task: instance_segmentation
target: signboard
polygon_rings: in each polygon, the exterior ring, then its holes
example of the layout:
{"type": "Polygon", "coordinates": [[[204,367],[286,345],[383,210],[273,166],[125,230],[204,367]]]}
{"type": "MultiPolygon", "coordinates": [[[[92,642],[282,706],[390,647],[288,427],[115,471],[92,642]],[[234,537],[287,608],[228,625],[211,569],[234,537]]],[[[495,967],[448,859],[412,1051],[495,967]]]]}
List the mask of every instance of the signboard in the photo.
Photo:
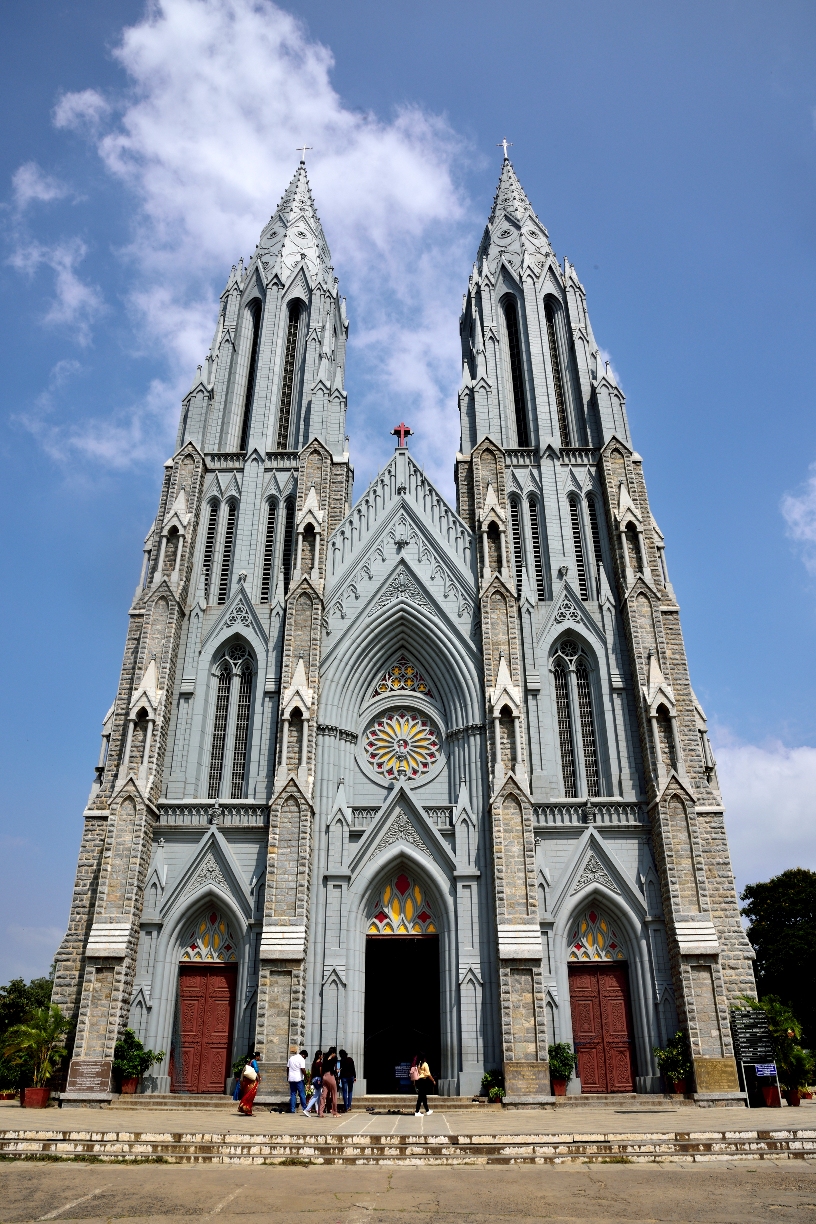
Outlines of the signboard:
{"type": "Polygon", "coordinates": [[[775,1058],[775,1051],[768,1024],[766,1013],[760,1010],[746,1009],[734,1009],[731,1013],[731,1026],[737,1060],[746,1063],[759,1063],[770,1064],[775,1058]]]}
{"type": "Polygon", "coordinates": [[[408,1061],[395,1066],[395,1078],[402,1080],[410,1080],[410,1076],[409,1074],[411,1065],[408,1061]]]}
{"type": "Polygon", "coordinates": [[[776,1077],[777,1073],[776,1063],[759,1063],[755,1065],[755,1071],[757,1076],[765,1076],[776,1077]]]}

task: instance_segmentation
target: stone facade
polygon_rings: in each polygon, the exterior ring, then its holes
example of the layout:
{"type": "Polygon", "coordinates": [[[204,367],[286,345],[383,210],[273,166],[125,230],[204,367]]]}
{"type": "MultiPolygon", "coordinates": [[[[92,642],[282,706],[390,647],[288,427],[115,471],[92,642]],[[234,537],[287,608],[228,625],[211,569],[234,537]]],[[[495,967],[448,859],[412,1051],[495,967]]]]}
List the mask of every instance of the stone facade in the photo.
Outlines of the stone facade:
{"type": "Polygon", "coordinates": [[[231,269],[212,346],[183,404],[175,455],[167,462],[156,521],[148,534],[116,699],[103,724],[103,748],[87,810],[68,931],[58,953],[54,999],[78,1022],[67,1088],[78,1097],[110,1092],[113,1045],[127,1023],[168,1056],[147,1087],[185,1089],[178,985],[187,962],[227,964],[234,975],[235,1012],[230,1061],[254,1046],[260,1051],[266,1091],[283,1090],[288,1045],[346,1045],[365,1083],[372,982],[365,981],[368,937],[435,937],[439,953],[439,1086],[446,1095],[476,1091],[485,1070],[503,1068],[510,1098],[528,1100],[549,1093],[548,1044],[573,1039],[569,966],[613,960],[627,966],[633,1077],[641,1092],[660,1087],[652,1050],[682,1025],[688,1029],[700,1092],[737,1090],[727,1007],[753,986],[750,948],[741,929],[706,718],[692,691],[663,539],[650,511],[640,457],[632,448],[622,393],[601,363],[575,270],[557,259],[507,159],[465,296],[462,317],[461,446],[455,462],[457,510],[451,509],[402,445],[354,506],[345,432],[344,367],[348,320],[302,163],[246,267],[231,269]]]}

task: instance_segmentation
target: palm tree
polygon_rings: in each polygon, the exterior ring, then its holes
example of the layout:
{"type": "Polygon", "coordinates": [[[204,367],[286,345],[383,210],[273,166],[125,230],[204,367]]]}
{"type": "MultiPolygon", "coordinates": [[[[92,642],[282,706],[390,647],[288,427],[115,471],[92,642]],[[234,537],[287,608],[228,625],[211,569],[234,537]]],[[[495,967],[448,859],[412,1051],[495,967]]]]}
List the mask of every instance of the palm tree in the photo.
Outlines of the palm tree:
{"type": "Polygon", "coordinates": [[[65,1018],[57,1005],[51,1005],[32,1011],[26,1021],[10,1028],[3,1037],[3,1054],[12,1058],[16,1055],[29,1055],[33,1064],[33,1087],[44,1087],[53,1072],[54,1064],[67,1055],[67,1051],[62,1044],[62,1040],[71,1023],[65,1018]]]}

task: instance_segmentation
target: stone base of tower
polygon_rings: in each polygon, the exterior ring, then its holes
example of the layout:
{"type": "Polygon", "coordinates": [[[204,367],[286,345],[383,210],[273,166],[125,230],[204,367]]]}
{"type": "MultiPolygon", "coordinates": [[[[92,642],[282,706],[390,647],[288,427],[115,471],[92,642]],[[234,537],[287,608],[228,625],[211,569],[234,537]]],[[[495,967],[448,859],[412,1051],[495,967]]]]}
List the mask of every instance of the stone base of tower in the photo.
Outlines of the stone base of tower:
{"type": "Polygon", "coordinates": [[[709,1094],[714,1093],[740,1093],[740,1086],[736,1063],[733,1057],[712,1058],[700,1057],[693,1057],[693,1063],[694,1073],[697,1093],[709,1094]]]}

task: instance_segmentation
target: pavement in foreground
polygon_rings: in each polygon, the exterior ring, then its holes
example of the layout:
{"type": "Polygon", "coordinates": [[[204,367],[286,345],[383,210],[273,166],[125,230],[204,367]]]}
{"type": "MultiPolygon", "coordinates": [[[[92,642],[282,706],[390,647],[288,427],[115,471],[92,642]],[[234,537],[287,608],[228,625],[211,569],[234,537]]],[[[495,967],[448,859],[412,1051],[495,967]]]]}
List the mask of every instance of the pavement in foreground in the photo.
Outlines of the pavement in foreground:
{"type": "Polygon", "coordinates": [[[139,1221],[174,1224],[181,1218],[219,1217],[221,1221],[269,1221],[280,1224],[318,1220],[323,1224],[477,1224],[518,1224],[522,1221],[568,1221],[572,1224],[647,1223],[766,1224],[770,1220],[784,1224],[816,1219],[816,1162],[759,1163],[678,1166],[572,1165],[557,1167],[363,1167],[86,1166],[20,1162],[0,1164],[0,1222],[8,1224],[36,1221],[139,1221]]]}

